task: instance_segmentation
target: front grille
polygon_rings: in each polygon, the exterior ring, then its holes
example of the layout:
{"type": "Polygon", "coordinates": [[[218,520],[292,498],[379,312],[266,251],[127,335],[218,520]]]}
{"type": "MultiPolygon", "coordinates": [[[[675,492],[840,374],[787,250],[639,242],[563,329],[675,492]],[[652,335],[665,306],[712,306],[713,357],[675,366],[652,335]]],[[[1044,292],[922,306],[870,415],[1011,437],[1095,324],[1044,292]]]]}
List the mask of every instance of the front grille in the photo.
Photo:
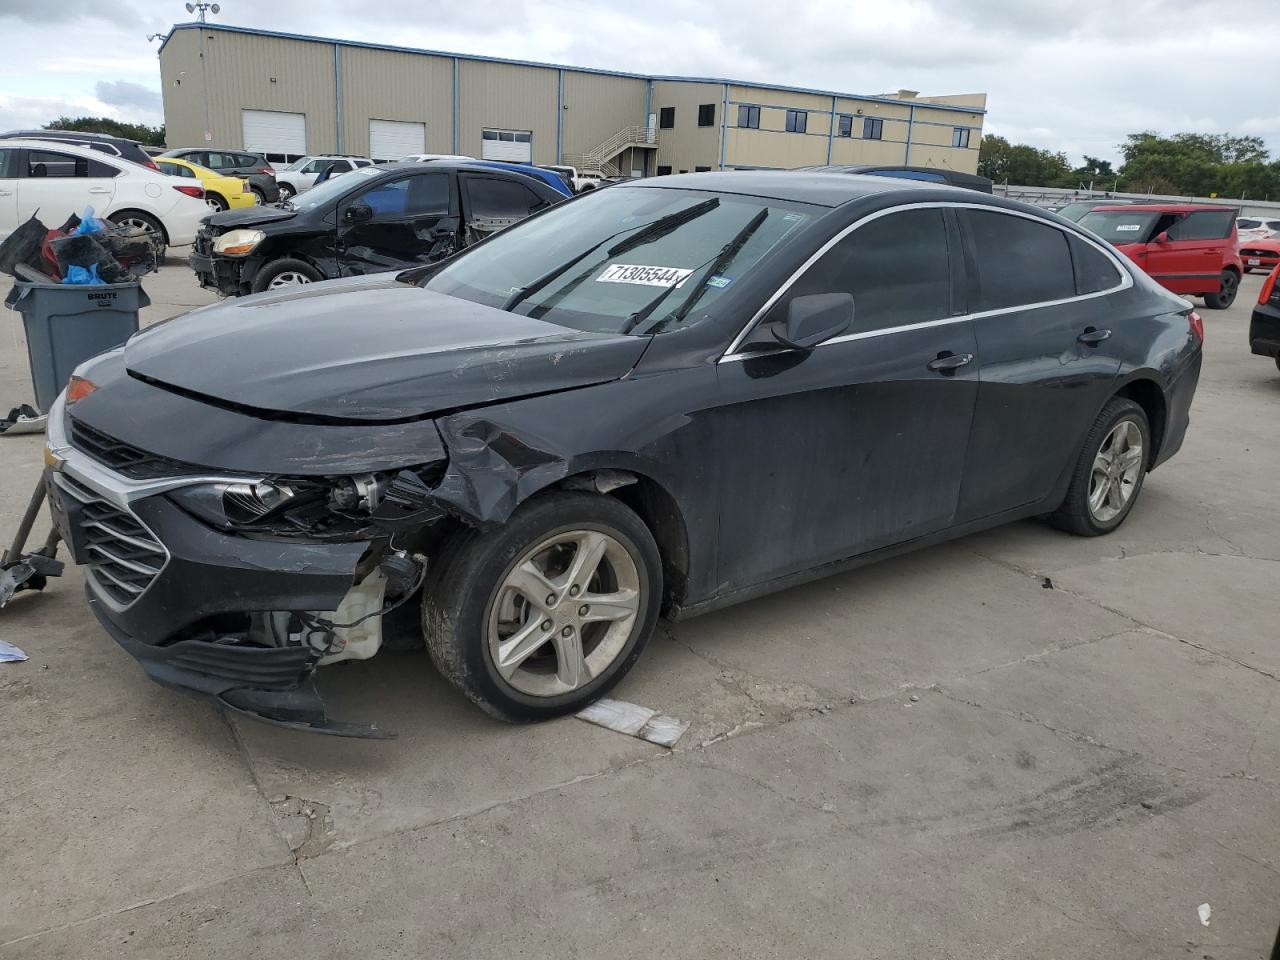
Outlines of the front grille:
{"type": "Polygon", "coordinates": [[[199,471],[191,465],[146,452],[94,429],[72,417],[70,421],[70,437],[71,445],[98,462],[125,476],[135,479],[149,479],[188,475],[199,471]]]}
{"type": "Polygon", "coordinates": [[[99,498],[90,490],[63,474],[58,480],[63,495],[73,497],[81,505],[79,525],[87,567],[96,585],[120,606],[128,606],[140,596],[162,570],[168,558],[167,551],[147,527],[131,514],[99,498]]]}
{"type": "Polygon", "coordinates": [[[1280,252],[1268,249],[1259,249],[1241,248],[1240,255],[1244,257],[1265,258],[1276,258],[1280,257],[1280,252]]]}
{"type": "Polygon", "coordinates": [[[198,255],[207,257],[212,254],[212,235],[208,227],[199,230],[193,244],[193,252],[198,255]]]}
{"type": "Polygon", "coordinates": [[[314,655],[304,647],[269,648],[211,643],[206,641],[190,640],[180,642],[167,648],[169,662],[174,666],[204,675],[235,681],[260,689],[282,690],[295,688],[315,661],[314,655]]]}

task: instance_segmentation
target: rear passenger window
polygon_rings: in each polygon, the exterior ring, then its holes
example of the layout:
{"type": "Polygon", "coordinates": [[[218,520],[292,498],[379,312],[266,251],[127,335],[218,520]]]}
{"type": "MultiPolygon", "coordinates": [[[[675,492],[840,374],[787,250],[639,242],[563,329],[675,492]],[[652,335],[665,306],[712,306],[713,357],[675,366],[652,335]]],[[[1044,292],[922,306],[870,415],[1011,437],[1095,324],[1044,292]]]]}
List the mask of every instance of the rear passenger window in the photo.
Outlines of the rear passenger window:
{"type": "Polygon", "coordinates": [[[1016,215],[972,210],[959,210],[958,214],[976,269],[970,279],[970,312],[979,312],[1065,299],[1076,295],[1076,282],[1066,234],[1057,228],[1016,215]]]}
{"type": "Polygon", "coordinates": [[[522,184],[512,181],[493,178],[467,178],[466,183],[472,218],[523,218],[547,205],[541,198],[522,184]]]}
{"type": "Polygon", "coordinates": [[[0,149],[0,179],[6,179],[17,178],[18,174],[17,150],[13,149],[0,149]]]}
{"type": "Polygon", "coordinates": [[[951,287],[946,227],[941,209],[921,209],[888,214],[864,224],[840,241],[797,280],[789,292],[789,298],[811,294],[849,292],[855,298],[855,318],[850,332],[864,332],[945,318],[951,315],[950,296],[951,287]]]}
{"type": "Polygon", "coordinates": [[[1075,269],[1077,294],[1095,293],[1114,288],[1123,281],[1116,267],[1107,256],[1086,242],[1076,237],[1070,237],[1070,246],[1075,269]]]}
{"type": "Polygon", "coordinates": [[[1190,213],[1167,230],[1170,240],[1193,240],[1224,239],[1229,235],[1233,219],[1233,211],[1208,211],[1190,213]]]}

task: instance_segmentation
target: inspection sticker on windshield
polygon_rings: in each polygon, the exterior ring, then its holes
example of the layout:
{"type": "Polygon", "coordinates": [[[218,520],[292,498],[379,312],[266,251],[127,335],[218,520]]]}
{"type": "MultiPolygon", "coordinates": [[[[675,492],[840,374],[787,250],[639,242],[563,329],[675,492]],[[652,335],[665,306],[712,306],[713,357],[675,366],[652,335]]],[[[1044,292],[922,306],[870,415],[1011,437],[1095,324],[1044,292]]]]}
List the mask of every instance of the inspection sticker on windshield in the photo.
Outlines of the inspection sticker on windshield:
{"type": "Polygon", "coordinates": [[[600,276],[596,278],[597,282],[624,283],[664,287],[681,286],[692,273],[692,269],[656,266],[617,264],[608,264],[600,276]]]}
{"type": "Polygon", "coordinates": [[[1119,224],[1114,227],[1116,232],[1138,232],[1141,228],[1141,224],[1119,224]]]}

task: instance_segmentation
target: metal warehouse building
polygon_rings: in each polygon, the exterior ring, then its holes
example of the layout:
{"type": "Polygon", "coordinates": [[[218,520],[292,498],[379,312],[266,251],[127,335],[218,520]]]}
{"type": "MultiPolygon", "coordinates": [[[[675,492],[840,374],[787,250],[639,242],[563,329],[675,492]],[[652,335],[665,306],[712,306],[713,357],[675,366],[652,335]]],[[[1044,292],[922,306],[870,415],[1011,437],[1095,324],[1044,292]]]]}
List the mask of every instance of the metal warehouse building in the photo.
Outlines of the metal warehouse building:
{"type": "Polygon", "coordinates": [[[463,154],[482,158],[568,164],[613,175],[648,175],[718,169],[781,168],[821,164],[907,164],[976,172],[986,94],[922,97],[911,91],[872,96],[718,79],[657,77],[294,35],[221,25],[189,23],[175,26],[159,49],[167,140],[171,148],[210,144],[265,153],[275,162],[310,153],[356,154],[384,160],[415,153],[463,154]]]}

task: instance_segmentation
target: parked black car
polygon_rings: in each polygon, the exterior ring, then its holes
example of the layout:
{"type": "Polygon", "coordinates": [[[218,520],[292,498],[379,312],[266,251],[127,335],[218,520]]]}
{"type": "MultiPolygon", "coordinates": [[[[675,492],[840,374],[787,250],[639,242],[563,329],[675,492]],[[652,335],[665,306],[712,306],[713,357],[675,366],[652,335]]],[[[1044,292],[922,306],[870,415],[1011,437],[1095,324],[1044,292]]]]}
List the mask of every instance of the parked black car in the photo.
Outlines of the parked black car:
{"type": "Polygon", "coordinates": [[[1276,266],[1265,280],[1259,296],[1258,302],[1252,314],[1249,331],[1249,341],[1252,354],[1273,358],[1280,370],[1280,281],[1280,266],[1276,266]]]}
{"type": "Polygon", "coordinates": [[[38,139],[77,145],[135,162],[153,169],[157,169],[154,160],[145,150],[139,141],[104,134],[54,129],[40,129],[36,130],[14,130],[0,133],[0,139],[38,139]]]}
{"type": "Polygon", "coordinates": [[[221,175],[240,177],[246,180],[258,199],[259,204],[275,203],[280,199],[281,193],[273,167],[261,154],[212,148],[178,148],[166,151],[163,155],[180,158],[215,171],[221,175]]]}
{"type": "Polygon", "coordinates": [[[375,732],[327,721],[311,681],[316,666],[375,653],[381,641],[380,614],[419,604],[427,648],[443,674],[492,715],[530,721],[576,710],[611,687],[637,659],[660,613],[684,618],[909,549],[1038,514],[1081,536],[1112,532],[1132,510],[1147,473],[1180,449],[1200,371],[1203,327],[1193,310],[1095,237],[1037,209],[973,192],[893,180],[790,172],[732,172],[658,178],[617,185],[554,207],[440,264],[219,304],[149,329],[84,366],[47,421],[53,511],[77,562],[85,563],[92,611],[153,678],[262,718],[343,734],[375,732]]]}
{"type": "Polygon", "coordinates": [[[441,259],[566,197],[542,181],[517,172],[448,161],[397,163],[369,166],[336,176],[275,207],[230,210],[211,216],[197,237],[190,261],[201,284],[230,296],[341,277],[403,269],[441,259]]]}
{"type": "Polygon", "coordinates": [[[993,192],[993,181],[980,175],[961,172],[943,168],[893,165],[825,165],[799,168],[816,172],[830,172],[904,179],[948,185],[975,190],[989,194],[993,192]]]}

